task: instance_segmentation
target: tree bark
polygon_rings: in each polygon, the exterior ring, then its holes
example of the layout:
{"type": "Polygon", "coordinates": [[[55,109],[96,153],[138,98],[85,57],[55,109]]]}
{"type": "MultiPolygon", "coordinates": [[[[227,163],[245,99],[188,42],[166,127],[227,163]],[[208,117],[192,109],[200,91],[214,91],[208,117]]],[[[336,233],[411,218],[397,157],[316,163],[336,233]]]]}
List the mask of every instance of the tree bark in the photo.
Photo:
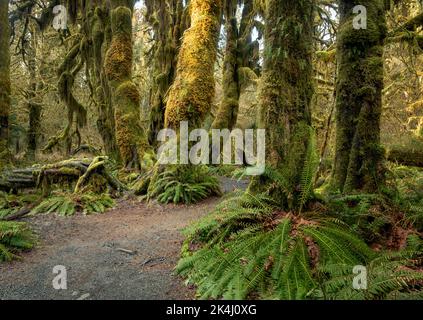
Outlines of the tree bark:
{"type": "Polygon", "coordinates": [[[223,97],[212,125],[212,129],[233,129],[237,123],[238,117],[240,96],[242,92],[251,82],[251,75],[258,77],[254,72],[258,72],[258,61],[254,55],[258,48],[258,41],[252,41],[251,31],[252,33],[252,20],[254,19],[253,12],[253,0],[247,0],[242,1],[243,8],[240,22],[238,24],[237,13],[237,9],[239,1],[233,0],[226,0],[224,4],[224,8],[226,35],[226,45],[223,69],[223,97]]]}
{"type": "Polygon", "coordinates": [[[104,4],[104,0],[96,2],[90,9],[91,11],[88,15],[84,32],[85,31],[87,35],[91,40],[92,44],[90,48],[91,52],[92,62],[89,67],[93,83],[93,93],[98,111],[97,128],[102,139],[105,154],[111,155],[115,160],[119,160],[119,152],[116,141],[114,114],[114,109],[112,104],[111,91],[104,69],[106,63],[104,63],[107,50],[110,45],[111,31],[111,25],[109,9],[104,4]]]}
{"type": "Polygon", "coordinates": [[[35,37],[36,37],[35,32],[30,32],[31,39],[28,45],[28,50],[30,54],[28,56],[28,70],[29,76],[28,97],[29,127],[27,134],[27,152],[26,156],[31,160],[35,160],[35,154],[36,154],[38,138],[40,130],[41,110],[42,97],[38,96],[43,89],[43,82],[41,78],[45,67],[46,66],[40,65],[40,80],[38,77],[36,67],[36,61],[37,51],[35,37]]]}
{"type": "Polygon", "coordinates": [[[226,0],[225,3],[224,8],[226,35],[226,45],[223,69],[223,97],[214,121],[212,125],[212,129],[227,129],[231,130],[236,124],[239,106],[240,91],[238,69],[239,65],[238,62],[238,40],[239,36],[238,31],[238,24],[236,15],[237,7],[237,1],[233,0],[226,0]]]}

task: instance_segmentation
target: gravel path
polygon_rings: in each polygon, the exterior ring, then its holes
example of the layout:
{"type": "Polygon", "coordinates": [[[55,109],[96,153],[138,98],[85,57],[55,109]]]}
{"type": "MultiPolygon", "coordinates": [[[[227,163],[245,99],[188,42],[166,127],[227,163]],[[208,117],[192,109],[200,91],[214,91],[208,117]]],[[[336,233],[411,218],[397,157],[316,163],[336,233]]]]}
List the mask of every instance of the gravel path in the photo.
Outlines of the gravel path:
{"type": "MultiPolygon", "coordinates": [[[[0,264],[0,299],[156,299],[193,299],[195,293],[193,288],[186,287],[181,279],[173,274],[173,269],[178,260],[183,237],[179,230],[211,211],[220,199],[213,198],[192,206],[181,206],[138,203],[127,200],[119,202],[116,208],[104,214],[87,216],[79,215],[66,218],[58,217],[52,214],[26,218],[39,236],[39,244],[35,249],[23,255],[23,260],[0,264]],[[59,264],[67,268],[67,290],[54,290],[52,282],[57,274],[53,274],[53,268],[59,264]]],[[[226,179],[221,182],[226,193],[238,185],[226,179]]]]}

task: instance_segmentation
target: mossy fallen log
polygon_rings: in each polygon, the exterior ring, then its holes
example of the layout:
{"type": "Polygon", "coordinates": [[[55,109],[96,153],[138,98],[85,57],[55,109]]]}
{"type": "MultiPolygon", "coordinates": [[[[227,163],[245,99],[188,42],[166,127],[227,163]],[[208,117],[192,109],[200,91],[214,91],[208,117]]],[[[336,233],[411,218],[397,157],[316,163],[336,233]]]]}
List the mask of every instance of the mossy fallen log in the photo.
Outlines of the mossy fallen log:
{"type": "Polygon", "coordinates": [[[402,165],[409,166],[423,167],[423,150],[411,149],[392,147],[387,153],[387,158],[389,161],[397,163],[402,165]]]}
{"type": "Polygon", "coordinates": [[[0,174],[0,190],[8,192],[16,192],[22,189],[41,189],[44,194],[48,194],[54,184],[64,184],[75,185],[73,192],[81,192],[92,183],[97,186],[102,183],[102,188],[110,188],[117,191],[122,191],[127,189],[125,185],[112,175],[107,167],[108,158],[104,156],[100,156],[93,159],[71,159],[52,164],[41,166],[32,166],[34,167],[6,171],[0,174]]]}

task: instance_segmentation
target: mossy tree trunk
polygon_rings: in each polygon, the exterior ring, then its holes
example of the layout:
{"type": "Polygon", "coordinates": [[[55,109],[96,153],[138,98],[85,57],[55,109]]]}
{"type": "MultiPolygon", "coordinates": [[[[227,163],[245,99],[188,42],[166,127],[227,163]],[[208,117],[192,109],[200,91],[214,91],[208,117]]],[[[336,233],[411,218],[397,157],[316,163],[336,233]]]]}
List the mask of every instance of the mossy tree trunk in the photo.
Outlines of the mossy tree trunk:
{"type": "Polygon", "coordinates": [[[93,95],[98,111],[97,127],[103,142],[104,152],[115,159],[119,159],[119,151],[117,147],[115,131],[114,111],[112,103],[110,88],[104,69],[104,64],[106,53],[111,41],[111,26],[109,10],[104,0],[98,2],[90,8],[90,11],[88,12],[84,31],[91,40],[90,54],[91,60],[89,67],[93,88],[93,95]]]}
{"type": "Polygon", "coordinates": [[[175,80],[170,90],[165,113],[165,127],[169,128],[178,129],[181,121],[188,121],[190,129],[201,128],[205,117],[210,110],[215,92],[214,71],[214,67],[217,55],[217,44],[220,28],[220,15],[222,7],[222,0],[192,0],[190,4],[191,16],[191,27],[185,31],[179,55],[177,66],[177,72],[175,80]]]}
{"type": "MultiPolygon", "coordinates": [[[[191,0],[189,4],[191,26],[184,33],[178,57],[175,80],[169,90],[166,106],[164,127],[178,132],[182,121],[188,122],[189,130],[202,128],[205,119],[211,108],[215,92],[214,68],[217,57],[217,47],[220,29],[220,20],[223,0],[191,0]]],[[[164,166],[157,162],[150,175],[143,180],[139,187],[140,193],[154,194],[160,173],[166,170],[164,166]]],[[[188,172],[194,172],[196,167],[181,165],[178,169],[188,172]]]]}
{"type": "Polygon", "coordinates": [[[111,88],[112,98],[114,109],[115,127],[117,144],[123,164],[127,169],[141,169],[141,165],[144,153],[148,147],[147,138],[140,125],[140,99],[138,90],[136,86],[132,81],[132,63],[133,59],[132,36],[132,17],[133,1],[125,1],[112,1],[111,20],[111,24],[112,36],[110,46],[107,52],[105,60],[105,72],[111,88]]]}
{"type": "Polygon", "coordinates": [[[313,80],[312,57],[314,4],[314,0],[289,0],[285,1],[275,0],[269,0],[266,5],[265,12],[265,29],[264,33],[265,41],[264,66],[262,75],[259,99],[259,120],[258,127],[266,130],[266,167],[281,174],[286,181],[284,188],[274,183],[274,179],[267,174],[254,178],[250,186],[250,192],[267,192],[284,208],[294,209],[298,206],[300,194],[301,175],[306,164],[307,151],[311,133],[311,124],[310,105],[313,94],[313,80]]]}
{"type": "Polygon", "coordinates": [[[383,165],[384,151],[380,144],[380,121],[382,106],[383,72],[383,46],[386,35],[385,2],[380,0],[351,1],[339,0],[340,22],[337,43],[338,76],[336,86],[336,151],[333,175],[333,183],[335,188],[342,192],[347,193],[357,190],[368,192],[376,192],[383,181],[383,165]],[[364,5],[367,9],[367,29],[355,29],[353,23],[354,15],[353,8],[357,5],[364,5]]]}
{"type": "Polygon", "coordinates": [[[155,43],[153,49],[153,84],[151,90],[149,99],[151,108],[150,113],[150,122],[148,135],[149,143],[154,146],[157,146],[157,136],[159,132],[164,126],[164,122],[166,102],[166,95],[175,77],[177,63],[177,59],[182,36],[189,24],[188,6],[184,6],[183,0],[147,0],[146,5],[147,9],[146,16],[150,25],[154,31],[154,37],[155,43]]]}
{"type": "Polygon", "coordinates": [[[10,29],[8,17],[8,11],[9,1],[1,1],[0,4],[0,166],[3,160],[7,160],[10,156],[8,148],[9,126],[10,98],[11,91],[10,74],[10,54],[9,49],[10,33],[10,29]]]}
{"type": "Polygon", "coordinates": [[[29,120],[29,126],[27,134],[27,150],[26,157],[31,160],[35,160],[35,155],[36,153],[41,121],[42,99],[40,93],[44,87],[41,77],[45,69],[43,59],[39,68],[40,70],[40,78],[38,77],[36,64],[37,50],[36,32],[34,30],[30,34],[32,39],[28,43],[28,59],[27,66],[29,77],[29,83],[27,93],[29,120]]]}
{"type": "Polygon", "coordinates": [[[213,129],[233,129],[236,124],[238,116],[240,95],[244,87],[249,84],[248,76],[257,71],[257,67],[258,61],[254,61],[254,52],[258,45],[257,41],[252,41],[251,33],[254,19],[253,10],[253,0],[248,0],[242,1],[243,8],[240,22],[238,24],[237,11],[239,1],[235,0],[226,0],[224,3],[224,9],[226,36],[226,44],[223,71],[223,97],[212,125],[213,129]],[[249,73],[244,71],[249,69],[249,73]]]}
{"type": "Polygon", "coordinates": [[[223,89],[223,97],[214,121],[211,128],[218,129],[232,129],[236,124],[239,107],[239,103],[240,91],[238,75],[238,44],[237,46],[239,36],[238,27],[238,23],[236,15],[238,1],[234,0],[226,0],[224,6],[224,10],[226,34],[226,45],[223,69],[223,81],[222,85],[223,89]]]}

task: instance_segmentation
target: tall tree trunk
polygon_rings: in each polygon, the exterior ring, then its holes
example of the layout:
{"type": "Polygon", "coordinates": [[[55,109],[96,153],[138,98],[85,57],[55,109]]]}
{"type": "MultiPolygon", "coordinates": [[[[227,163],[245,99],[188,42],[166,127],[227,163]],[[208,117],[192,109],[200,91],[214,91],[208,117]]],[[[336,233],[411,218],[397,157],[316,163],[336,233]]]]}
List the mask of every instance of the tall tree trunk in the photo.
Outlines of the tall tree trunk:
{"type": "Polygon", "coordinates": [[[238,40],[239,36],[238,31],[238,23],[236,15],[238,1],[234,0],[226,0],[224,6],[225,23],[226,33],[226,45],[223,69],[223,80],[222,84],[223,88],[223,97],[214,121],[211,128],[218,129],[232,129],[236,124],[239,107],[240,89],[238,75],[239,60],[238,57],[238,40]]]}
{"type": "Polygon", "coordinates": [[[151,107],[150,116],[150,123],[148,135],[149,143],[154,146],[157,146],[157,136],[159,132],[164,126],[164,122],[166,102],[166,95],[175,77],[178,53],[181,42],[182,35],[188,26],[187,23],[187,6],[184,5],[182,0],[150,0],[146,1],[147,11],[146,15],[150,24],[154,31],[154,39],[155,43],[154,47],[153,66],[153,83],[149,99],[151,107]]]}
{"type": "Polygon", "coordinates": [[[133,1],[125,1],[112,1],[113,8],[111,14],[112,39],[105,60],[105,69],[106,75],[112,90],[112,99],[115,111],[116,140],[124,166],[128,169],[141,169],[141,165],[144,153],[148,147],[147,138],[140,125],[140,99],[138,90],[136,86],[132,81],[132,63],[133,59],[132,36],[132,17],[133,1]]]}
{"type": "Polygon", "coordinates": [[[10,29],[8,15],[8,11],[9,1],[4,0],[0,2],[0,161],[8,159],[10,155],[8,149],[9,125],[10,99],[11,90],[10,75],[10,52],[9,54],[10,29]]]}
{"type": "Polygon", "coordinates": [[[284,1],[276,0],[269,0],[266,5],[265,16],[265,48],[264,63],[259,100],[259,127],[266,130],[266,166],[277,171],[284,176],[285,183],[284,190],[266,174],[254,179],[249,189],[254,192],[267,191],[283,207],[296,208],[299,202],[301,179],[301,175],[306,164],[307,152],[312,132],[311,125],[310,105],[313,93],[313,81],[312,56],[314,5],[314,0],[288,0],[284,1]]]}
{"type": "Polygon", "coordinates": [[[191,8],[191,26],[184,34],[178,60],[176,77],[170,91],[165,114],[165,127],[178,129],[181,121],[188,121],[191,128],[200,128],[206,115],[210,110],[215,92],[214,69],[217,53],[217,44],[220,28],[220,14],[222,6],[222,0],[192,0],[190,4],[191,8]]]}
{"type": "Polygon", "coordinates": [[[38,79],[36,66],[37,48],[36,37],[35,32],[31,32],[31,39],[28,43],[28,70],[29,76],[28,97],[29,127],[27,134],[27,152],[26,156],[31,160],[35,160],[35,156],[40,128],[41,106],[42,99],[39,95],[40,91],[43,90],[43,82],[41,78],[45,66],[40,65],[40,79],[38,79]]]}
{"type": "Polygon", "coordinates": [[[383,72],[383,47],[386,34],[385,6],[384,1],[378,0],[355,1],[347,0],[339,0],[340,22],[337,43],[338,76],[336,86],[336,151],[333,175],[333,182],[336,189],[346,193],[356,190],[368,192],[375,192],[383,181],[383,168],[382,164],[384,152],[380,144],[380,121],[382,106],[383,72]],[[355,5],[363,5],[367,10],[367,29],[354,29],[353,20],[357,15],[352,11],[355,5]]]}
{"type": "Polygon", "coordinates": [[[88,17],[87,22],[84,30],[92,42],[91,51],[90,55],[92,60],[89,66],[93,84],[93,94],[98,110],[97,128],[101,136],[105,153],[116,159],[119,159],[119,151],[117,147],[115,131],[114,110],[112,103],[110,88],[104,69],[104,64],[106,53],[111,41],[111,25],[109,10],[106,6],[104,0],[96,2],[91,8],[91,12],[87,15],[88,17]]]}
{"type": "Polygon", "coordinates": [[[253,57],[258,41],[252,41],[252,20],[254,19],[253,12],[253,0],[247,0],[242,1],[243,8],[240,22],[238,24],[237,14],[238,0],[226,0],[224,4],[224,8],[226,35],[226,45],[223,69],[223,97],[211,128],[218,129],[233,129],[237,122],[239,107],[239,101],[242,90],[246,88],[250,83],[249,77],[257,71],[258,62],[253,57]]]}

